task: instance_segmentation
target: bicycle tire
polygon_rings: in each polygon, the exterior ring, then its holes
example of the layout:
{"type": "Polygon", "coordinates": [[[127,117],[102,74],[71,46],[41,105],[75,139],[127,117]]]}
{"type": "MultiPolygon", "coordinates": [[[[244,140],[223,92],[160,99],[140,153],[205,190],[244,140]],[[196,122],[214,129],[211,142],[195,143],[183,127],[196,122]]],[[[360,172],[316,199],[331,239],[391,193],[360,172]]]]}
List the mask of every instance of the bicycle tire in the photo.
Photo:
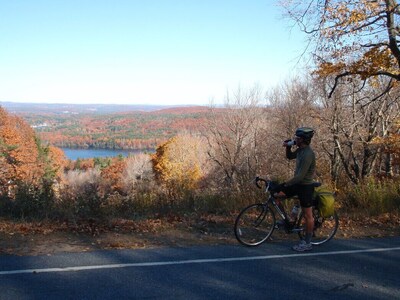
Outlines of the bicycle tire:
{"type": "MultiPolygon", "coordinates": [[[[326,218],[321,218],[317,209],[313,209],[314,224],[314,228],[313,235],[311,243],[314,245],[320,245],[325,243],[332,239],[335,235],[338,229],[339,225],[339,218],[335,210],[334,214],[330,217],[326,218]]],[[[302,211],[297,224],[297,228],[303,228],[304,230],[299,230],[298,234],[301,240],[305,238],[305,224],[304,214],[302,211]]]]}
{"type": "Polygon", "coordinates": [[[250,205],[243,209],[239,214],[236,219],[234,227],[234,231],[236,239],[242,244],[248,246],[257,246],[261,244],[267,240],[272,234],[275,228],[275,217],[274,212],[265,204],[259,203],[250,205]]]}

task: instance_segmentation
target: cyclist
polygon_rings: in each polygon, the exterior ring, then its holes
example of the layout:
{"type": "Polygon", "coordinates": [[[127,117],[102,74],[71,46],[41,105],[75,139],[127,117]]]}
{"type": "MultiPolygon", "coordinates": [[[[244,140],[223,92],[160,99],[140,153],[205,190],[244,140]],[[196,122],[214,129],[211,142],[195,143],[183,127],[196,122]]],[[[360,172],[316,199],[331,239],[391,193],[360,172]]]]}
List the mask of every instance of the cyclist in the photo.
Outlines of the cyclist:
{"type": "Polygon", "coordinates": [[[294,140],[297,149],[293,151],[292,150],[293,141],[287,140],[283,142],[283,146],[286,147],[286,157],[289,159],[296,159],[296,166],[293,178],[286,182],[281,184],[276,188],[274,190],[274,196],[279,197],[285,196],[290,197],[297,195],[300,201],[300,204],[304,213],[306,224],[306,229],[305,240],[302,240],[299,244],[292,247],[293,250],[298,251],[308,251],[312,250],[311,238],[313,234],[314,220],[312,212],[312,199],[314,188],[312,184],[315,171],[316,160],[315,155],[310,146],[311,140],[314,134],[314,129],[307,127],[301,127],[296,130],[294,140]]]}

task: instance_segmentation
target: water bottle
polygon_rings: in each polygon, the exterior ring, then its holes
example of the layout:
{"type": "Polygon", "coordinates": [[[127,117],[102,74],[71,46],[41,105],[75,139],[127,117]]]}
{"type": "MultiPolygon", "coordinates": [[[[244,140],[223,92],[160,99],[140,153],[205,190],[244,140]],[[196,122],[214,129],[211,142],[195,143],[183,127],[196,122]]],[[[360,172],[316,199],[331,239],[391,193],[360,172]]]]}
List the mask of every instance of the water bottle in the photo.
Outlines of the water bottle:
{"type": "Polygon", "coordinates": [[[287,139],[289,140],[285,140],[284,143],[287,147],[290,147],[296,144],[295,140],[287,139]]]}
{"type": "Polygon", "coordinates": [[[292,219],[296,219],[299,212],[300,207],[298,206],[300,205],[294,205],[292,209],[291,214],[292,219]]]}

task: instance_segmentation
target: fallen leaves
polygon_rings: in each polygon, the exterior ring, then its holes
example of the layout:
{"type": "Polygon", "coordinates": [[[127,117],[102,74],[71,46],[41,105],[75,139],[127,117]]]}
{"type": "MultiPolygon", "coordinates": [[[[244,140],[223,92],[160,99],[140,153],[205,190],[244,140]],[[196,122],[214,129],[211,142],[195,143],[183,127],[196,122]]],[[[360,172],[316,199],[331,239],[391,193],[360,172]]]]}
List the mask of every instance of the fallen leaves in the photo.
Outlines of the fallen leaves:
{"type": "Polygon", "coordinates": [[[339,231],[337,236],[346,238],[363,237],[378,237],[400,235],[400,214],[396,213],[386,213],[378,216],[370,217],[361,217],[340,216],[339,225],[339,231]]]}
{"type": "MultiPolygon", "coordinates": [[[[4,219],[0,219],[0,253],[5,253],[26,255],[45,254],[60,252],[91,251],[97,249],[138,249],[150,247],[171,246],[180,246],[202,244],[219,244],[236,243],[232,230],[236,214],[226,215],[188,213],[181,215],[170,215],[164,216],[158,215],[151,218],[134,220],[116,219],[109,221],[94,220],[56,221],[27,222],[4,219]]],[[[349,216],[342,214],[340,218],[340,224],[336,238],[378,237],[400,235],[400,216],[396,214],[384,214],[370,218],[349,216]]],[[[284,239],[297,237],[285,235],[284,239]]]]}

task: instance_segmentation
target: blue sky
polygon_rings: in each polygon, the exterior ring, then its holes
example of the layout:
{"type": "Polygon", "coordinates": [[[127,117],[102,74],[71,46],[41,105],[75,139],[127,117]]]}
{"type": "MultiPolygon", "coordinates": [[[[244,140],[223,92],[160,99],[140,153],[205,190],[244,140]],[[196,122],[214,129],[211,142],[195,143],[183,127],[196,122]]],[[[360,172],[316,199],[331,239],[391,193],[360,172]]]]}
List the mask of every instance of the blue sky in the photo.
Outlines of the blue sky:
{"type": "Polygon", "coordinates": [[[101,103],[178,105],[183,104],[208,105],[212,99],[215,103],[221,103],[228,90],[251,87],[256,83],[266,90],[275,86],[299,72],[298,59],[304,49],[304,35],[292,28],[287,20],[282,19],[282,11],[273,0],[139,0],[55,0],[0,0],[0,101],[62,103],[101,103]]]}

